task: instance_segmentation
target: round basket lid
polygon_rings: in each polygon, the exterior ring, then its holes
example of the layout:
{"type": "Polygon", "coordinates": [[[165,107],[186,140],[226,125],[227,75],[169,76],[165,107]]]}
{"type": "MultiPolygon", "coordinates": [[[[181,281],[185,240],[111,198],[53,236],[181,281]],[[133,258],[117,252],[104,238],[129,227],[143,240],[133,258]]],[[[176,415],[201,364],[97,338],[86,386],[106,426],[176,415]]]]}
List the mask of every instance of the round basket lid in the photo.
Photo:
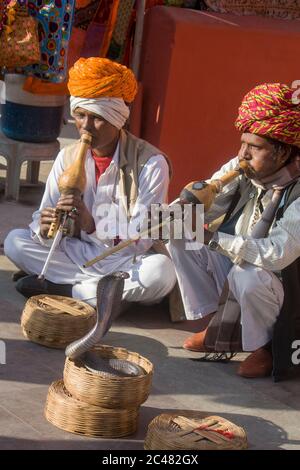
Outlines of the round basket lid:
{"type": "Polygon", "coordinates": [[[189,414],[189,417],[181,415],[162,414],[153,419],[149,425],[147,434],[144,445],[146,450],[221,450],[225,449],[238,450],[247,448],[247,439],[245,431],[240,427],[220,416],[210,416],[203,418],[196,418],[189,414]]]}

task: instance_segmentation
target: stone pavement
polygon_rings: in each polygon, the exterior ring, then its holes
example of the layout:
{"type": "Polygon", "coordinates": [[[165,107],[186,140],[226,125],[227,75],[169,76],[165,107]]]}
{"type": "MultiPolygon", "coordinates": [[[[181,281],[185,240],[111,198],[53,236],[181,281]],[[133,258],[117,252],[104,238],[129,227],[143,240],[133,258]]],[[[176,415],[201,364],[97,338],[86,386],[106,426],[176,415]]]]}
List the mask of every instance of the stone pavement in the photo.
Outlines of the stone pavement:
{"type": "MultiPolygon", "coordinates": [[[[86,449],[109,450],[142,449],[147,426],[154,417],[165,412],[191,410],[202,411],[209,414],[220,415],[244,427],[247,432],[250,449],[300,449],[300,384],[299,377],[275,385],[270,378],[257,380],[239,378],[235,373],[239,362],[246,355],[240,354],[228,364],[198,362],[199,354],[185,351],[179,347],[192,329],[191,322],[171,323],[165,306],[135,307],[120,318],[105,338],[105,344],[125,347],[146,356],[153,362],[155,369],[152,390],[146,403],[141,408],[137,434],[121,439],[94,439],[70,434],[55,427],[46,421],[43,412],[48,388],[52,381],[61,378],[64,364],[64,351],[46,348],[30,342],[23,337],[19,322],[25,299],[15,291],[11,276],[16,267],[3,256],[2,244],[7,232],[13,228],[26,226],[30,220],[31,214],[37,207],[42,193],[42,186],[34,188],[23,187],[19,204],[0,199],[0,321],[0,339],[6,343],[6,364],[0,364],[0,449],[86,449]]],[[[76,136],[70,128],[62,132],[62,146],[76,136]]],[[[42,164],[40,178],[43,183],[49,171],[49,164],[42,164]]]]}

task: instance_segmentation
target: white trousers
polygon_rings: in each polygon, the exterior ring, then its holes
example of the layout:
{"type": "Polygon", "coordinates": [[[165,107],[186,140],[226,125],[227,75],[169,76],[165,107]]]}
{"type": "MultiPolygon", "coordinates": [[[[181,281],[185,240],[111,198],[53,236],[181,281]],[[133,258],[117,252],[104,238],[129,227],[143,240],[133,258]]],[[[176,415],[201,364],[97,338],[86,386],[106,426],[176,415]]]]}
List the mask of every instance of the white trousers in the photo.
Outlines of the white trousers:
{"type": "Polygon", "coordinates": [[[282,283],[274,273],[248,263],[240,265],[233,265],[229,258],[211,250],[204,245],[198,250],[185,250],[186,240],[171,240],[168,247],[175,266],[176,272],[182,296],[186,315],[188,319],[193,320],[200,318],[217,310],[220,296],[226,278],[228,279],[229,287],[241,308],[242,338],[243,350],[248,351],[253,351],[271,341],[274,324],[282,306],[284,295],[282,283]]]}
{"type": "MultiPolygon", "coordinates": [[[[158,302],[171,291],[174,286],[176,281],[176,277],[172,261],[167,256],[160,254],[147,254],[139,258],[128,271],[130,277],[125,280],[123,299],[129,302],[140,302],[149,304],[158,302]]],[[[57,249],[54,254],[47,271],[47,279],[52,282],[59,284],[73,284],[72,297],[83,300],[95,307],[96,301],[96,292],[97,286],[100,276],[90,276],[80,270],[80,267],[73,263],[63,250],[57,249]]],[[[6,238],[4,244],[4,251],[6,255],[18,268],[23,270],[29,274],[40,274],[50,249],[31,239],[30,231],[25,229],[17,229],[10,232],[6,238]]]]}

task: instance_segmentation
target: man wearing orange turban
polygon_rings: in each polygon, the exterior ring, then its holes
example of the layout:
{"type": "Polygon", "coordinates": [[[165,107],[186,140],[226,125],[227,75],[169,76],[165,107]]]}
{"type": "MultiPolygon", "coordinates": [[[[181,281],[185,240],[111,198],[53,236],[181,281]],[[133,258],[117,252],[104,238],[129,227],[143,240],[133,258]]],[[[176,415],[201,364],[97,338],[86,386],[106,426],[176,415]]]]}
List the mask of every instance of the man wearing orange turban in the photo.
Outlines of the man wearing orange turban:
{"type": "Polygon", "coordinates": [[[70,102],[71,106],[71,113],[73,114],[76,108],[83,108],[96,114],[101,116],[118,129],[122,128],[129,117],[129,109],[126,103],[131,103],[134,99],[137,92],[137,83],[132,71],[126,67],[122,65],[105,58],[93,58],[85,59],[81,58],[75,63],[73,68],[70,69],[68,86],[71,96],[70,102]]]}
{"type": "Polygon", "coordinates": [[[123,129],[129,115],[128,104],[133,101],[137,91],[137,83],[132,71],[125,66],[103,58],[80,58],[70,71],[69,83],[71,112],[80,135],[88,132],[92,137],[91,149],[87,153],[85,167],[87,182],[82,198],[74,195],[60,195],[57,182],[63,171],[73,163],[76,157],[77,144],[64,148],[57,157],[47,181],[46,188],[40,208],[34,215],[29,230],[13,230],[5,241],[5,253],[17,266],[29,275],[18,281],[16,288],[27,297],[41,293],[68,295],[78,298],[95,305],[97,283],[102,276],[121,269],[130,273],[125,282],[123,299],[129,302],[157,303],[173,288],[176,278],[172,262],[166,255],[150,252],[152,240],[141,240],[85,269],[84,264],[118,243],[122,239],[130,238],[139,221],[139,212],[149,211],[151,204],[166,202],[169,179],[169,166],[167,158],[161,151],[123,129]],[[36,278],[43,268],[51,243],[47,236],[50,225],[55,219],[55,207],[72,214],[76,221],[78,236],[63,238],[58,249],[54,252],[43,283],[36,278]]]}
{"type": "Polygon", "coordinates": [[[293,89],[284,84],[272,83],[257,86],[246,95],[239,109],[236,127],[242,132],[241,145],[238,156],[226,163],[211,179],[217,179],[243,161],[248,164],[245,172],[222,189],[205,216],[206,223],[210,223],[222,216],[226,216],[216,232],[204,231],[204,245],[198,250],[184,251],[184,240],[173,240],[170,244],[170,250],[175,266],[187,318],[198,322],[198,332],[186,340],[183,347],[190,350],[206,352],[228,352],[244,350],[252,352],[239,367],[238,374],[245,377],[262,377],[270,375],[272,371],[275,379],[280,379],[292,362],[294,342],[297,338],[296,319],[299,323],[300,299],[295,295],[300,285],[300,120],[300,106],[294,98],[293,89]]]}

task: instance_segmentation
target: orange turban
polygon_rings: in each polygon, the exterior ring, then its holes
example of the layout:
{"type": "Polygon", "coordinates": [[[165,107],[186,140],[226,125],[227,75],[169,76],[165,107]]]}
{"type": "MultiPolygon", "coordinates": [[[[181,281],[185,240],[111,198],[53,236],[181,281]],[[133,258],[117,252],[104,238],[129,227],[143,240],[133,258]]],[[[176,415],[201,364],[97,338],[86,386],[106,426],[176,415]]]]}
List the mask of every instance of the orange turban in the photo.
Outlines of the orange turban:
{"type": "Polygon", "coordinates": [[[80,58],[69,71],[69,78],[68,87],[71,95],[76,97],[87,98],[102,98],[107,97],[116,98],[120,98],[129,103],[133,101],[137,91],[137,82],[133,73],[130,69],[123,65],[105,58],[92,57],[88,58],[80,58]]]}

